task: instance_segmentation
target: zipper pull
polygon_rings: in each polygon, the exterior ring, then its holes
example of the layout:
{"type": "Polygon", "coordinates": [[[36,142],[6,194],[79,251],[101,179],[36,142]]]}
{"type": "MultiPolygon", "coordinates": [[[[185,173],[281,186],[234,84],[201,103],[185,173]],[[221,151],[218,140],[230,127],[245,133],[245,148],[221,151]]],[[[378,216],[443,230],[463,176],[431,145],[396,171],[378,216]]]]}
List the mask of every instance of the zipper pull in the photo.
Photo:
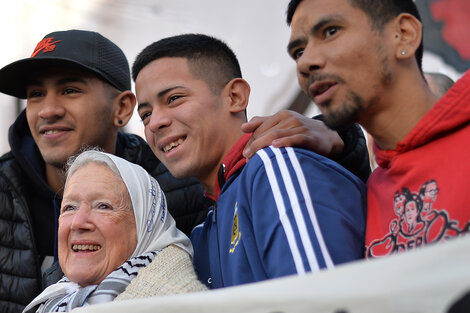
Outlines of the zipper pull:
{"type": "Polygon", "coordinates": [[[225,180],[225,176],[224,176],[226,169],[225,163],[224,165],[223,162],[220,166],[218,173],[218,183],[221,190],[226,181],[225,180]]]}
{"type": "Polygon", "coordinates": [[[217,221],[217,203],[214,203],[213,208],[212,220],[214,224],[215,223],[216,225],[217,221]]]}

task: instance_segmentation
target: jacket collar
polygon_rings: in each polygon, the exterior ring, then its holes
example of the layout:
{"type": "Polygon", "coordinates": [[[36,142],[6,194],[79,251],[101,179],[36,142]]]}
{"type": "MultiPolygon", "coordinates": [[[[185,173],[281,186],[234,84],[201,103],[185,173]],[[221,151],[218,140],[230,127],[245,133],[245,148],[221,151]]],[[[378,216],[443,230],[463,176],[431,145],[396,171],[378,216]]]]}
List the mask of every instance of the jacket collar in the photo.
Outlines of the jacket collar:
{"type": "Polygon", "coordinates": [[[235,144],[227,154],[222,161],[219,168],[217,178],[214,184],[214,194],[205,193],[206,197],[216,202],[226,181],[233,175],[239,172],[245,165],[247,161],[243,155],[243,151],[252,134],[249,134],[244,134],[235,144]]]}

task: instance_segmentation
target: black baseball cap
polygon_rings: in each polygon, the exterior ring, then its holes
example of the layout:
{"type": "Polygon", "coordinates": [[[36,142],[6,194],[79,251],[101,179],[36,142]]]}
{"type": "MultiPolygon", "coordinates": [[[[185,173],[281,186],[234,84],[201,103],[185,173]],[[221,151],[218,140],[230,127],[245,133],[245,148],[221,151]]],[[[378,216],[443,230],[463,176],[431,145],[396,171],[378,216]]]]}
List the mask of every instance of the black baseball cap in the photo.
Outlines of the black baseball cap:
{"type": "Polygon", "coordinates": [[[47,35],[38,43],[30,58],[22,59],[5,66],[0,71],[0,92],[23,99],[27,97],[26,92],[29,76],[33,71],[49,67],[68,67],[84,69],[97,74],[99,78],[110,84],[121,91],[130,90],[131,88],[129,64],[122,50],[115,44],[97,32],[78,30],[62,31],[54,32],[47,35]]]}

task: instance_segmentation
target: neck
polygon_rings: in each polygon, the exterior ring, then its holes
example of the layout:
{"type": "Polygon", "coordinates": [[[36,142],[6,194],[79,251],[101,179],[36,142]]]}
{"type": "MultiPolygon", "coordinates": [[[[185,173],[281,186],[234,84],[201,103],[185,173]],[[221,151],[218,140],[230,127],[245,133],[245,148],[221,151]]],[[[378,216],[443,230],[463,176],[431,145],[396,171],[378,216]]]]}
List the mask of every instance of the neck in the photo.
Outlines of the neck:
{"type": "MultiPolygon", "coordinates": [[[[210,168],[210,170],[205,171],[204,175],[200,175],[198,178],[203,186],[206,193],[212,195],[219,192],[221,190],[216,190],[215,187],[216,182],[218,182],[219,170],[221,166],[224,161],[229,162],[231,160],[223,160],[227,157],[232,158],[235,156],[227,156],[232,153],[233,155],[234,151],[232,151],[239,140],[244,134],[241,130],[239,132],[235,132],[224,142],[224,146],[219,155],[217,162],[214,162],[210,168]]],[[[229,168],[232,164],[226,164],[229,168]]],[[[226,168],[227,173],[231,169],[226,168]]]]}
{"type": "MultiPolygon", "coordinates": [[[[47,163],[45,163],[46,179],[47,184],[50,186],[52,190],[62,197],[66,178],[65,166],[57,167],[47,163]]],[[[115,137],[111,144],[107,147],[101,147],[105,153],[116,154],[116,144],[117,132],[115,137]]]]}
{"type": "Polygon", "coordinates": [[[372,136],[378,147],[383,150],[391,150],[395,149],[398,143],[402,141],[413,128],[421,119],[434,105],[438,100],[429,89],[421,75],[417,74],[419,76],[412,76],[408,79],[404,78],[394,83],[389,93],[381,96],[379,104],[373,106],[375,111],[362,119],[361,124],[372,136]]]}
{"type": "Polygon", "coordinates": [[[62,169],[60,169],[48,164],[46,164],[46,179],[47,183],[52,189],[56,193],[61,196],[63,195],[63,190],[65,182],[65,171],[62,169]]]}
{"type": "Polygon", "coordinates": [[[206,175],[202,175],[199,177],[197,177],[198,179],[201,183],[203,187],[205,192],[211,195],[215,194],[214,193],[214,182],[217,176],[217,173],[221,163],[220,161],[219,163],[206,173],[203,173],[206,175]]]}

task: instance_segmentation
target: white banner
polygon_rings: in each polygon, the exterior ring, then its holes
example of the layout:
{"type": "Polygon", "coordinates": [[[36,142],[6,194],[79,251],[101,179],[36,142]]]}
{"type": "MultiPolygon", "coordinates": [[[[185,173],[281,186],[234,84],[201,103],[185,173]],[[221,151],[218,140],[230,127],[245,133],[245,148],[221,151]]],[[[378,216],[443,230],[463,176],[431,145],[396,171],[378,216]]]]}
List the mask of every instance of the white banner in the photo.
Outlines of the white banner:
{"type": "MultiPolygon", "coordinates": [[[[385,258],[351,263],[338,267],[333,270],[302,276],[294,276],[257,283],[199,293],[131,300],[79,308],[73,311],[77,313],[102,313],[106,312],[119,313],[163,313],[167,312],[176,313],[243,313],[248,312],[259,313],[413,313],[450,312],[448,308],[470,291],[470,236],[454,239],[446,243],[427,247],[385,258]]],[[[470,312],[469,308],[465,310],[452,312],[470,312]]]]}

